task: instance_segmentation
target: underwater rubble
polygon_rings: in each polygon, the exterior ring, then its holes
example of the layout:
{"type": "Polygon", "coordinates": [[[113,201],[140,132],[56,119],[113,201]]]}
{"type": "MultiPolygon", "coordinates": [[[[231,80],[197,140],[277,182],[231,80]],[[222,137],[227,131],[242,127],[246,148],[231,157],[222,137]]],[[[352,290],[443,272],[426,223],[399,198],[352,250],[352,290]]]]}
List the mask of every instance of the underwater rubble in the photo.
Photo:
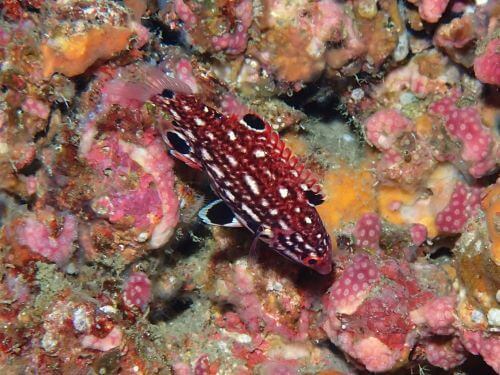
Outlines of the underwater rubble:
{"type": "MultiPolygon", "coordinates": [[[[0,3],[0,270],[0,373],[5,374],[312,374],[329,375],[373,373],[420,374],[500,374],[500,3],[493,0],[217,0],[121,0],[6,0],[0,3]],[[325,257],[332,272],[320,272],[313,248],[308,268],[281,255],[245,229],[205,225],[197,214],[218,195],[212,180],[187,153],[169,150],[167,129],[184,126],[176,111],[167,111],[154,96],[178,93],[189,92],[218,118],[231,119],[246,124],[261,118],[282,137],[272,142],[294,171],[310,169],[322,185],[325,201],[313,182],[307,186],[333,248],[325,257]]],[[[253,192],[259,193],[253,180],[245,180],[253,192]]],[[[225,153],[224,142],[212,141],[225,153]]]]}

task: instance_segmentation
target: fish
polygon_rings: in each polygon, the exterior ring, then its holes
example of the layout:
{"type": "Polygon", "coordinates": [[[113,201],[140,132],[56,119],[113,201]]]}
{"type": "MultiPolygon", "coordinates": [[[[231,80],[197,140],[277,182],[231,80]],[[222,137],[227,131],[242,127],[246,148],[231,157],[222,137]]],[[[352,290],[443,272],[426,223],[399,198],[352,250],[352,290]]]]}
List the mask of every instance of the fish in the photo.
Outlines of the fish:
{"type": "Polygon", "coordinates": [[[212,190],[219,198],[200,210],[199,216],[204,223],[229,227],[245,226],[255,236],[250,250],[252,254],[261,240],[276,252],[321,274],[329,274],[332,270],[332,247],[330,237],[316,209],[325,199],[318,180],[310,170],[305,167],[280,138],[279,134],[258,114],[249,112],[240,118],[234,115],[227,115],[204,103],[197,95],[188,93],[188,89],[177,91],[167,88],[150,99],[168,117],[170,125],[163,133],[164,138],[170,149],[170,154],[191,167],[207,173],[212,190]]]}

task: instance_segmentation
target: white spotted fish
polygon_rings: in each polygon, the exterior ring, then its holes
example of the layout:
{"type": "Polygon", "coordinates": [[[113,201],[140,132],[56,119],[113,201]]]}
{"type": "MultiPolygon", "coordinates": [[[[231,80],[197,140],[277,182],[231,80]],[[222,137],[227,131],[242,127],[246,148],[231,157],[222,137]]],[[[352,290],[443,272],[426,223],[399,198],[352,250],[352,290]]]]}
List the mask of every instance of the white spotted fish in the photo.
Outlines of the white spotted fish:
{"type": "Polygon", "coordinates": [[[249,113],[240,120],[235,116],[227,116],[204,104],[194,95],[167,90],[153,98],[153,102],[170,116],[172,127],[165,133],[165,138],[171,149],[171,154],[194,168],[207,171],[213,191],[221,198],[201,210],[199,216],[207,223],[226,226],[244,226],[255,234],[253,249],[260,239],[277,252],[322,274],[330,274],[332,267],[330,238],[315,208],[324,199],[317,181],[285,144],[266,122],[257,115],[249,113]]]}

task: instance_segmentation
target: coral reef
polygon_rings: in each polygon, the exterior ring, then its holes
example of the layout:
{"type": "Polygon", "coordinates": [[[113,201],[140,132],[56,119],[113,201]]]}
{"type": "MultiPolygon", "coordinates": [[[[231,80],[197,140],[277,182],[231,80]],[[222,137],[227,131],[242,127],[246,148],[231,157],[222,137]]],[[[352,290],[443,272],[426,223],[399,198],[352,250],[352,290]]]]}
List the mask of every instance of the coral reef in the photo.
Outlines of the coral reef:
{"type": "Polygon", "coordinates": [[[337,374],[377,373],[484,374],[500,373],[500,133],[500,9],[496,1],[402,0],[293,0],[147,1],[69,0],[63,1],[5,0],[0,3],[0,370],[4,374],[337,374]],[[251,137],[265,143],[278,156],[283,175],[299,178],[297,201],[277,215],[278,199],[288,197],[291,190],[279,185],[273,202],[258,197],[260,189],[244,170],[253,170],[273,187],[272,169],[277,163],[251,162],[216,181],[220,166],[200,163],[194,155],[211,159],[210,146],[232,163],[263,158],[262,149],[255,150],[255,159],[231,159],[231,146],[245,154],[251,137]],[[240,215],[214,210],[232,227],[244,223],[248,229],[205,225],[202,207],[215,197],[234,197],[244,186],[256,196],[245,196],[240,215]],[[323,265],[310,244],[286,223],[312,221],[307,210],[324,228],[316,247],[328,248],[323,265]],[[227,133],[227,139],[206,131],[203,149],[193,150],[195,135],[186,124],[203,128],[207,121],[245,126],[245,132],[227,133]],[[245,219],[268,210],[275,221],[272,229],[245,219]],[[281,241],[288,259],[299,254],[304,264],[289,261],[272,248],[281,241]]]}

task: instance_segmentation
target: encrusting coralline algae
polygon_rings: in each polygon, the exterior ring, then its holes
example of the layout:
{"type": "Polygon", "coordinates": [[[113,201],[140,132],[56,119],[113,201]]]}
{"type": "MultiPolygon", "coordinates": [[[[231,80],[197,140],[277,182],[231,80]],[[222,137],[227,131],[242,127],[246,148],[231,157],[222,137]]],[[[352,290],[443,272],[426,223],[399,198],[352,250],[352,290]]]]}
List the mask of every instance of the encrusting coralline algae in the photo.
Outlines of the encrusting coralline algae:
{"type": "Polygon", "coordinates": [[[7,0],[0,4],[0,269],[0,372],[7,374],[262,374],[453,373],[481,374],[500,373],[500,192],[499,165],[500,5],[495,1],[445,0],[317,0],[153,1],[67,0],[63,1],[7,0]],[[223,125],[247,127],[224,140],[192,139],[187,124],[202,127],[208,118],[192,110],[194,103],[223,125]],[[324,259],[297,228],[307,227],[310,216],[301,211],[316,212],[329,241],[324,259]],[[271,147],[251,150],[257,160],[265,152],[277,152],[262,163],[247,163],[246,148],[258,139],[271,147]],[[215,198],[223,198],[231,210],[202,210],[215,198]],[[198,218],[199,211],[204,221],[245,225],[248,229],[208,226],[198,218]],[[322,184],[283,185],[289,179],[317,180],[322,184]],[[283,162],[288,178],[281,180],[272,168],[283,162]],[[227,157],[227,163],[207,163],[215,154],[227,157]],[[184,94],[186,110],[171,104],[184,94]],[[320,269],[319,260],[327,259],[328,265],[320,269]]]}

